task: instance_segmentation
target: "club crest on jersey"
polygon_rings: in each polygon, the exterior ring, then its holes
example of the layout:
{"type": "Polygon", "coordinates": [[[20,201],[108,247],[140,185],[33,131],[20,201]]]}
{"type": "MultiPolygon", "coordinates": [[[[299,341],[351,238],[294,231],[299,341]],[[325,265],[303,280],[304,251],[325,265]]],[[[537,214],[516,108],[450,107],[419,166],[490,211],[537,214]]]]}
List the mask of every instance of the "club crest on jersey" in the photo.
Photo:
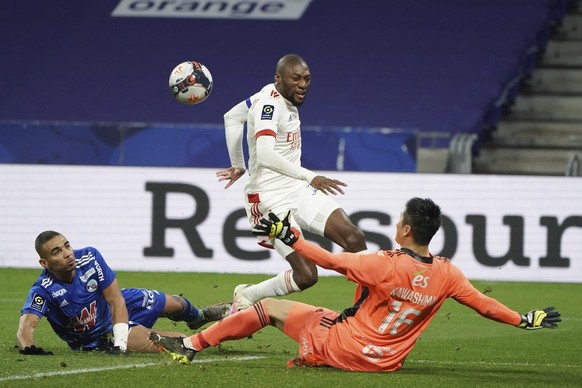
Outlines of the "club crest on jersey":
{"type": "Polygon", "coordinates": [[[87,287],[87,291],[91,292],[95,292],[97,290],[98,286],[97,282],[95,279],[91,279],[87,284],[86,289],[87,287]]]}
{"type": "Polygon", "coordinates": [[[264,105],[261,114],[261,120],[272,120],[274,111],[274,106],[272,105],[264,105]]]}
{"type": "Polygon", "coordinates": [[[45,299],[40,295],[36,294],[35,293],[32,299],[32,303],[30,307],[40,312],[41,312],[43,307],[45,303],[45,299]]]}

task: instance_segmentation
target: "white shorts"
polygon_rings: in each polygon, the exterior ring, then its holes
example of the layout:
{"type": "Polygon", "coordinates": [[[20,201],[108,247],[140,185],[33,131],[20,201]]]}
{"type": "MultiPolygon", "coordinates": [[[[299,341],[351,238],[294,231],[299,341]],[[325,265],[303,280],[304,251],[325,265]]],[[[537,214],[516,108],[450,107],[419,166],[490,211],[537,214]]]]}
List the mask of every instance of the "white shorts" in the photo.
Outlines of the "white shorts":
{"type": "MultiPolygon", "coordinates": [[[[319,235],[324,236],[325,225],[331,213],[340,207],[338,203],[328,195],[324,194],[307,183],[300,182],[297,186],[296,190],[276,192],[247,193],[245,199],[245,207],[250,225],[253,227],[263,217],[268,218],[268,213],[272,212],[277,215],[280,219],[284,218],[288,211],[291,211],[290,221],[291,225],[300,230],[305,230],[319,235]]],[[[293,252],[293,250],[278,240],[274,241],[271,240],[269,245],[263,238],[259,238],[261,245],[268,246],[274,246],[277,252],[284,257],[293,252]]]]}

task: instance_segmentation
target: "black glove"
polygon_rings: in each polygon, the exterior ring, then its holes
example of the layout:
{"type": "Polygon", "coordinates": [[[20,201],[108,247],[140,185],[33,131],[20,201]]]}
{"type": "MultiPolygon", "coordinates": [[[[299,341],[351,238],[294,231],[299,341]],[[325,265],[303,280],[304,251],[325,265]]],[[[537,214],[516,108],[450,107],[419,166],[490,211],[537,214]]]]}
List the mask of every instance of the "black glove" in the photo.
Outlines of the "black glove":
{"type": "Polygon", "coordinates": [[[558,328],[557,322],[561,322],[561,315],[559,311],[554,307],[548,307],[542,310],[537,309],[531,311],[526,314],[522,314],[522,321],[519,327],[525,329],[531,330],[536,329],[547,328],[554,329],[558,328]]]}
{"type": "Polygon", "coordinates": [[[267,236],[270,238],[277,238],[287,245],[290,246],[298,240],[300,234],[295,228],[291,227],[289,220],[290,210],[282,221],[272,212],[268,213],[269,219],[261,218],[258,224],[256,224],[252,230],[252,234],[256,236],[267,236]]]}
{"type": "Polygon", "coordinates": [[[39,347],[34,346],[36,345],[31,345],[19,350],[19,353],[27,355],[53,355],[53,351],[45,351],[43,348],[39,347]]]}

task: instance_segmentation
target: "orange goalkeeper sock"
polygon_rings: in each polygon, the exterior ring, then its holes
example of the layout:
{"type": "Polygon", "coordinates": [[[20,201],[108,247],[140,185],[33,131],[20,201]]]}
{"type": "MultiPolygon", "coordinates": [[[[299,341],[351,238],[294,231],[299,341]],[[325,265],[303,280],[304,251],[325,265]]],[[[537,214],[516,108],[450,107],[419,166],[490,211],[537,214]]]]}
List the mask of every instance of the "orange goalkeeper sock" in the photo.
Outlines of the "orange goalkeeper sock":
{"type": "Polygon", "coordinates": [[[236,340],[248,337],[264,327],[270,324],[270,319],[264,301],[260,301],[245,310],[240,311],[221,320],[201,332],[189,337],[184,340],[184,346],[189,347],[191,341],[192,348],[198,351],[202,350],[210,346],[216,346],[225,341],[232,340],[236,340]]]}

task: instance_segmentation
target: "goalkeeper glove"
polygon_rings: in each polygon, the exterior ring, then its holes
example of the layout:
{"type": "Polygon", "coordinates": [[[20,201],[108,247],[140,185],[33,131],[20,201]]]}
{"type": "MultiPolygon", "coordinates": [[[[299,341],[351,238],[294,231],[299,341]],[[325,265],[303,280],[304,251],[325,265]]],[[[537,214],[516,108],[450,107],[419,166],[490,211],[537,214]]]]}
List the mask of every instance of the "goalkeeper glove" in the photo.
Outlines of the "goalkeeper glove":
{"type": "Polygon", "coordinates": [[[39,347],[34,346],[36,345],[31,345],[19,350],[19,353],[27,355],[53,355],[53,351],[45,351],[43,348],[39,347]]]}
{"type": "Polygon", "coordinates": [[[255,225],[251,233],[256,236],[268,236],[270,239],[277,238],[287,245],[290,246],[298,240],[300,234],[295,228],[291,227],[289,220],[290,210],[282,221],[273,212],[268,213],[269,219],[261,218],[258,224],[255,225]]]}
{"type": "Polygon", "coordinates": [[[558,327],[556,322],[561,322],[561,315],[559,311],[554,307],[548,307],[542,310],[537,309],[531,311],[526,314],[521,314],[522,321],[519,326],[521,328],[531,330],[545,328],[549,328],[554,329],[558,327]]]}

